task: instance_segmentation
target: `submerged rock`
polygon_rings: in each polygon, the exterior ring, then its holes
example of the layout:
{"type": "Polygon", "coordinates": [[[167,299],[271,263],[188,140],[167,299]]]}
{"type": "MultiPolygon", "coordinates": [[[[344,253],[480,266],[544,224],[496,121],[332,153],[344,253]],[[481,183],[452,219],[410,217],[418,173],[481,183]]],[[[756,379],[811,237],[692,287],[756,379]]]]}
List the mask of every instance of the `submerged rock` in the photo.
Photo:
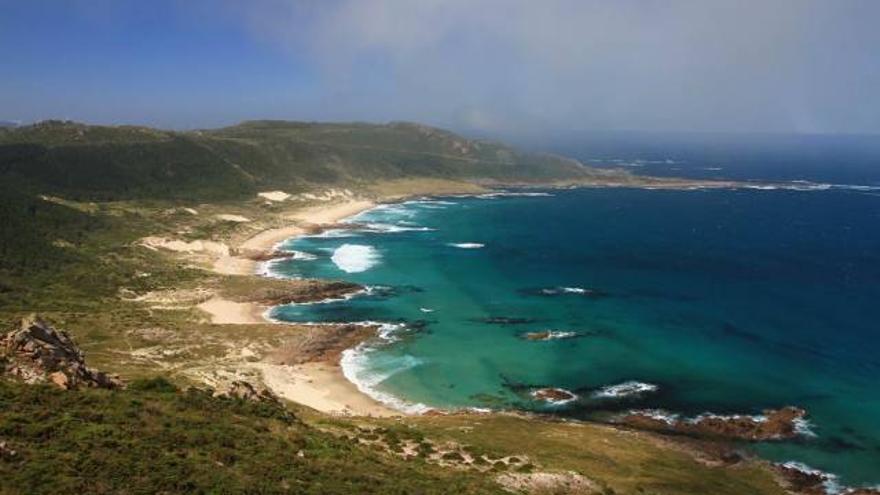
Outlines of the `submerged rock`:
{"type": "Polygon", "coordinates": [[[117,377],[111,376],[86,366],[83,353],[68,334],[62,330],[57,330],[36,315],[22,319],[17,328],[0,337],[0,350],[6,361],[3,372],[17,377],[28,383],[52,383],[63,389],[75,389],[82,386],[113,389],[121,387],[124,383],[117,377]]]}

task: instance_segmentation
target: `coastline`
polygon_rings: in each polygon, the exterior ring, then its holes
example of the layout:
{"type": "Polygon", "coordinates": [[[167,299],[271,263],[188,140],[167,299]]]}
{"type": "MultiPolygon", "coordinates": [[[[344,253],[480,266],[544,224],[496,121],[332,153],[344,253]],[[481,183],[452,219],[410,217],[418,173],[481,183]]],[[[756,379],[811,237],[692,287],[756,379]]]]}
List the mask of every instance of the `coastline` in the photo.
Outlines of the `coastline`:
{"type": "MultiPolygon", "coordinates": [[[[262,376],[264,384],[278,396],[329,414],[381,417],[398,416],[404,414],[377,401],[360,391],[357,386],[346,378],[340,365],[341,352],[354,346],[372,336],[361,333],[356,339],[342,342],[342,347],[309,361],[292,365],[262,361],[248,365],[262,376]]],[[[258,270],[262,262],[255,259],[259,255],[271,253],[276,245],[287,240],[317,229],[323,228],[376,206],[377,201],[353,199],[325,205],[310,206],[294,212],[285,217],[292,225],[264,230],[247,239],[232,250],[230,254],[219,258],[214,264],[214,270],[222,274],[252,277],[262,277],[258,270]]],[[[207,313],[214,324],[283,324],[268,317],[268,312],[272,306],[254,302],[238,302],[216,295],[196,307],[207,313]]]]}

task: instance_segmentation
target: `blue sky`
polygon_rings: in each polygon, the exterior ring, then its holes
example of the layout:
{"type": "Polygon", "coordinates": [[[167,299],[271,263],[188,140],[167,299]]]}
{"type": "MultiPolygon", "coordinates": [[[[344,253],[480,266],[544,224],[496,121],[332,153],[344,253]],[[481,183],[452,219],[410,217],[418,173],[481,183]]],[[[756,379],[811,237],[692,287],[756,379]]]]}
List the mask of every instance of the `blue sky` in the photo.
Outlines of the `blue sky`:
{"type": "Polygon", "coordinates": [[[29,121],[47,118],[67,118],[98,123],[133,123],[179,128],[211,127],[254,118],[309,120],[414,120],[438,125],[491,132],[526,132],[553,129],[609,129],[880,133],[880,2],[869,0],[423,0],[149,0],[0,0],[0,119],[29,121]]]}

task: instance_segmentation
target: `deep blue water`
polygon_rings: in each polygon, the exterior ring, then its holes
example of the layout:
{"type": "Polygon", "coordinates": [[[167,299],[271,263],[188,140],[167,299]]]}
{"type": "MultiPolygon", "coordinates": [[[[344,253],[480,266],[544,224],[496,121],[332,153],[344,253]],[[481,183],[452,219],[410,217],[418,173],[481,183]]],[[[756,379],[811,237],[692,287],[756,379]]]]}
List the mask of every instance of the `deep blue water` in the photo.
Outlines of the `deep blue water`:
{"type": "MultiPolygon", "coordinates": [[[[660,191],[609,189],[554,191],[547,196],[452,198],[387,206],[353,219],[378,225],[294,240],[285,247],[312,254],[315,259],[278,262],[274,272],[291,276],[342,278],[377,287],[372,294],[346,301],[277,308],[277,318],[295,321],[366,321],[401,322],[407,325],[392,332],[395,341],[349,353],[345,365],[352,378],[381,399],[444,407],[516,407],[579,417],[597,417],[634,408],[655,408],[688,415],[703,413],[760,413],[762,409],[794,404],[809,410],[813,436],[750,447],[774,461],[796,460],[840,475],[846,484],[880,484],[880,228],[880,191],[864,188],[817,190],[732,190],[660,191]],[[601,388],[633,380],[658,386],[657,392],[624,398],[595,398],[601,388]],[[546,385],[575,391],[580,399],[558,407],[533,400],[527,391],[546,385]],[[534,342],[521,338],[523,333],[548,329],[578,333],[578,338],[534,342]],[[592,289],[592,295],[561,291],[561,287],[592,289]]],[[[751,171],[748,179],[807,180],[872,186],[871,172],[856,178],[848,167],[843,175],[831,171],[793,176],[751,171]]],[[[648,158],[655,168],[677,168],[678,175],[700,176],[714,159],[665,158],[666,150],[648,158]]],[[[616,164],[637,159],[619,150],[616,164]]],[[[805,171],[821,168],[804,156],[805,171]]]]}

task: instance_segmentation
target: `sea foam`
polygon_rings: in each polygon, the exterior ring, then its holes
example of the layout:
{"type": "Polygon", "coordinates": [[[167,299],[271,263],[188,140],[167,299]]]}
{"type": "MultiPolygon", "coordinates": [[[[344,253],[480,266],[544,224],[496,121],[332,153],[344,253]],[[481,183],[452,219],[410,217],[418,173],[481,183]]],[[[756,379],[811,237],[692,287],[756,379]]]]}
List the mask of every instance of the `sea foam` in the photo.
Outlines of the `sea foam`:
{"type": "Polygon", "coordinates": [[[476,249],[483,248],[486,244],[471,242],[467,242],[463,243],[449,243],[450,246],[462,249],[476,249]]]}
{"type": "MultiPolygon", "coordinates": [[[[405,401],[378,389],[379,385],[396,374],[421,365],[423,362],[414,356],[406,355],[385,360],[379,364],[371,356],[376,350],[375,344],[364,342],[355,347],[344,351],[341,356],[340,365],[344,376],[357,387],[359,391],[379,402],[399,411],[412,414],[420,414],[432,409],[423,403],[413,403],[405,401]]],[[[406,328],[399,324],[380,324],[378,332],[378,338],[387,343],[393,342],[398,340],[397,334],[406,328]]]]}
{"type": "Polygon", "coordinates": [[[638,396],[648,393],[656,392],[659,387],[653,384],[636,381],[627,381],[622,383],[604,387],[594,392],[591,397],[598,398],[620,398],[638,396]]]}
{"type": "Polygon", "coordinates": [[[339,269],[348,273],[356,273],[365,271],[376,265],[380,262],[381,256],[376,249],[369,245],[349,244],[344,244],[336,249],[331,257],[332,261],[339,269]]]}

